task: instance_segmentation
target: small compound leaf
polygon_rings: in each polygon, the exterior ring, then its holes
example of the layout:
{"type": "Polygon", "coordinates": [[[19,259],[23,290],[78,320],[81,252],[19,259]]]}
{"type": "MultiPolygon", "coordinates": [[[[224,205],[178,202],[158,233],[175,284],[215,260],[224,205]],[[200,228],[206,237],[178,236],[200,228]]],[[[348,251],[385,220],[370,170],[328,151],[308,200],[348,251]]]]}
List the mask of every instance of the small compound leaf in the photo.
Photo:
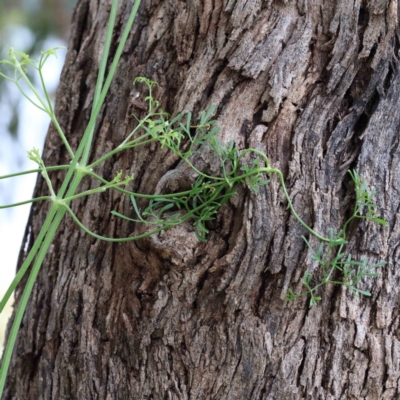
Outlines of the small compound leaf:
{"type": "Polygon", "coordinates": [[[370,221],[372,221],[384,226],[388,226],[388,222],[380,218],[374,217],[368,219],[370,219],[370,221]]]}

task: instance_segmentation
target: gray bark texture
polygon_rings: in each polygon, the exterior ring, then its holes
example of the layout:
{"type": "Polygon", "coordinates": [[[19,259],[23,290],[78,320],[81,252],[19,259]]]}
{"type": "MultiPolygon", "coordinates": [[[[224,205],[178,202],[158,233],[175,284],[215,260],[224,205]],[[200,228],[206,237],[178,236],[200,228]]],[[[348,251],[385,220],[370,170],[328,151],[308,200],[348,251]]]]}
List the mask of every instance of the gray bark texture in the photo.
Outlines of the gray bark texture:
{"type": "MultiPolygon", "coordinates": [[[[155,399],[220,399],[233,400],[366,399],[400,399],[400,273],[398,269],[400,258],[400,149],[399,138],[400,116],[399,13],[397,0],[143,0],[98,124],[92,159],[117,146],[136,124],[132,113],[143,117],[144,86],[131,86],[136,76],[144,76],[160,83],[155,93],[163,109],[173,114],[191,110],[196,118],[214,103],[221,130],[218,134],[222,142],[233,140],[239,149],[255,147],[267,153],[272,165],[282,170],[295,207],[304,220],[325,236],[331,227],[338,230],[354,205],[354,190],[346,170],[356,167],[367,183],[375,188],[378,213],[389,222],[389,228],[361,221],[351,225],[348,248],[355,259],[369,258],[371,262],[387,261],[378,278],[363,279],[360,288],[372,291],[372,297],[357,299],[343,287],[326,286],[321,290],[322,302],[310,309],[306,297],[289,304],[284,298],[288,287],[299,293],[304,270],[320,275],[301,236],[307,233],[290,214],[277,178],[254,194],[244,187],[220,211],[205,244],[197,240],[190,222],[140,241],[123,244],[106,244],[83,233],[68,216],[62,225],[40,272],[17,342],[4,399],[32,400],[45,399],[155,399]]],[[[74,13],[72,32],[57,98],[57,114],[74,149],[88,121],[111,1],[79,0],[74,13]]],[[[135,175],[133,190],[152,194],[181,164],[168,150],[153,145],[119,155],[95,170],[110,181],[119,170],[135,175]]],[[[72,202],[73,210],[85,224],[100,235],[124,238],[143,229],[111,215],[111,210],[134,216],[129,197],[109,191],[72,202]]],[[[69,163],[68,155],[51,127],[43,154],[47,165],[69,163]]],[[[49,205],[34,203],[29,223],[29,248],[43,222],[49,205]]],[[[125,0],[120,3],[114,50],[133,2],[125,0]]],[[[48,194],[42,179],[38,180],[36,195],[48,194]]],[[[80,189],[84,191],[98,184],[86,177],[80,189]]],[[[52,174],[56,187],[64,175],[60,172],[52,174]]]]}

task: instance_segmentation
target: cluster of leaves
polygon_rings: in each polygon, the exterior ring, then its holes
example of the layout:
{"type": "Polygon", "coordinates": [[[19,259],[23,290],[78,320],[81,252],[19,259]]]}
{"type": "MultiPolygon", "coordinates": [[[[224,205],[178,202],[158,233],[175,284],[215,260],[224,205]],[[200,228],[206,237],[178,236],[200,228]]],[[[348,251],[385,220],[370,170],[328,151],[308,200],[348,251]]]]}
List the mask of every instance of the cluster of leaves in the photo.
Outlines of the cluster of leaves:
{"type": "Polygon", "coordinates": [[[146,209],[141,213],[139,209],[134,195],[131,195],[132,204],[138,218],[130,218],[115,211],[111,212],[115,215],[133,222],[140,222],[149,225],[151,224],[159,226],[164,230],[176,225],[178,225],[189,219],[193,220],[193,224],[197,238],[201,241],[205,242],[209,231],[206,227],[206,223],[215,219],[217,213],[220,207],[229,200],[230,196],[234,193],[232,188],[225,190],[225,185],[221,184],[213,185],[205,181],[205,177],[199,176],[187,192],[177,193],[172,197],[161,196],[151,199],[146,209]]]}
{"type": "Polygon", "coordinates": [[[12,48],[8,52],[9,59],[0,60],[0,64],[10,67],[13,72],[13,75],[8,75],[0,71],[0,77],[5,79],[14,83],[25,98],[37,108],[47,114],[56,128],[72,159],[73,156],[73,152],[55,116],[50,96],[46,88],[43,70],[45,64],[49,57],[53,56],[57,57],[57,50],[62,49],[62,47],[58,47],[42,52],[39,60],[31,59],[28,54],[22,52],[16,51],[12,48]],[[28,68],[29,68],[37,72],[42,86],[43,94],[39,93],[28,75],[28,68]]]}
{"type": "MultiPolygon", "coordinates": [[[[161,147],[166,147],[189,165],[198,175],[190,190],[170,195],[157,195],[151,198],[147,207],[141,214],[136,199],[139,195],[131,194],[131,199],[137,218],[130,218],[114,211],[113,214],[130,221],[157,225],[161,230],[180,224],[188,219],[192,219],[195,232],[199,240],[206,241],[208,231],[206,224],[215,218],[220,207],[228,201],[239,185],[246,184],[252,191],[257,192],[259,187],[270,182],[264,178],[266,174],[277,173],[281,179],[281,183],[288,201],[290,209],[302,225],[314,236],[321,241],[318,250],[314,251],[308,240],[303,236],[304,241],[311,252],[311,258],[319,264],[321,277],[320,281],[306,270],[301,280],[306,289],[303,293],[296,294],[289,288],[286,298],[289,302],[306,295],[310,297],[310,306],[314,305],[322,298],[316,294],[321,285],[334,284],[346,286],[356,297],[360,294],[371,296],[370,292],[357,288],[363,277],[377,277],[376,269],[386,263],[382,262],[368,266],[368,258],[360,262],[353,260],[351,254],[346,255],[344,251],[347,244],[346,235],[347,226],[355,219],[364,219],[384,225],[388,224],[376,215],[376,205],[373,199],[375,191],[369,189],[356,170],[348,171],[354,183],[356,199],[352,215],[347,220],[336,235],[331,228],[328,238],[321,236],[303,222],[294,210],[280,171],[271,167],[266,156],[254,149],[249,149],[239,153],[232,141],[225,145],[220,143],[216,135],[219,130],[216,120],[209,120],[214,111],[214,106],[207,111],[202,111],[198,125],[193,125],[191,113],[181,114],[170,120],[167,113],[160,111],[144,119],[143,128],[148,136],[160,143],[161,147]],[[197,169],[192,163],[193,156],[201,151],[205,145],[212,150],[219,161],[220,172],[218,176],[209,175],[197,169]],[[247,153],[253,153],[253,160],[249,165],[242,160],[247,153]],[[151,119],[155,114],[158,119],[151,119]],[[312,281],[318,281],[313,286],[312,281]]],[[[138,78],[136,81],[146,84],[150,94],[146,99],[149,103],[149,110],[156,110],[158,105],[151,96],[151,90],[157,84],[145,78],[138,78]]]]}
{"type": "MultiPolygon", "coordinates": [[[[164,229],[180,224],[188,219],[192,220],[196,235],[199,240],[205,242],[208,231],[206,224],[215,218],[220,207],[227,202],[241,183],[246,183],[254,190],[269,181],[261,179],[264,172],[258,155],[251,166],[244,164],[240,168],[240,160],[241,156],[232,141],[225,145],[221,144],[216,135],[220,129],[216,120],[209,120],[214,111],[215,105],[206,111],[201,112],[198,124],[193,123],[191,112],[180,114],[171,119],[169,115],[162,111],[157,111],[158,104],[151,95],[155,82],[141,77],[134,81],[146,84],[149,94],[145,99],[148,103],[149,114],[142,120],[138,122],[144,132],[140,138],[141,143],[154,140],[160,143],[161,148],[166,147],[187,164],[197,175],[189,190],[169,195],[162,194],[151,196],[147,208],[141,213],[137,204],[137,198],[143,196],[136,194],[131,194],[131,201],[138,218],[131,218],[114,211],[113,215],[135,222],[155,225],[164,229]],[[215,155],[219,162],[220,172],[218,176],[208,174],[197,169],[191,161],[194,155],[198,154],[206,145],[215,155]]],[[[125,146],[130,143],[126,141],[125,146]]]]}
{"type": "Polygon", "coordinates": [[[367,296],[371,296],[370,291],[362,290],[357,287],[363,278],[378,276],[376,269],[386,264],[384,261],[368,266],[368,257],[361,261],[354,261],[351,254],[346,255],[344,249],[348,243],[346,239],[346,230],[350,223],[355,219],[364,219],[387,227],[387,222],[377,216],[376,211],[376,205],[373,199],[375,193],[374,189],[370,190],[357,171],[348,171],[354,183],[356,199],[352,214],[345,222],[341,230],[335,235],[332,228],[329,232],[329,240],[327,243],[321,242],[316,252],[307,239],[303,235],[303,239],[311,253],[311,257],[320,267],[321,280],[313,285],[314,276],[306,270],[301,280],[306,289],[304,293],[296,294],[290,289],[287,291],[286,298],[289,302],[303,296],[309,296],[310,300],[309,304],[313,307],[322,297],[316,294],[317,289],[324,285],[329,284],[341,285],[346,287],[357,297],[361,294],[367,296]]]}

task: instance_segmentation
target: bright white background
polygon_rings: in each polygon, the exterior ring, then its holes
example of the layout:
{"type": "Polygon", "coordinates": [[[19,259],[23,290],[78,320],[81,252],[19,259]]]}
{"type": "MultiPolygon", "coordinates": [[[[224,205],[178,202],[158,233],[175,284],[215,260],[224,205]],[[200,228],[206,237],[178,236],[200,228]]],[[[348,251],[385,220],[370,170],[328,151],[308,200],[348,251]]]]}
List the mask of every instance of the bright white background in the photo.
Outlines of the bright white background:
{"type": "MultiPolygon", "coordinates": [[[[3,98],[0,103],[0,176],[25,170],[38,168],[35,164],[27,158],[27,151],[34,147],[42,150],[43,145],[49,122],[49,117],[41,111],[36,108],[24,98],[20,101],[18,110],[19,124],[17,138],[13,138],[6,130],[11,116],[11,111],[6,98],[3,98]]],[[[30,208],[30,204],[14,208],[0,210],[0,298],[2,297],[15,275],[17,261],[30,208]]],[[[15,178],[5,179],[0,179],[0,205],[31,199],[36,178],[36,173],[15,178]]],[[[59,81],[59,77],[65,56],[65,50],[58,50],[58,59],[51,56],[45,66],[44,73],[47,88],[50,93],[54,93],[59,81]]],[[[8,27],[4,34],[8,43],[12,43],[13,48],[23,51],[30,46],[34,38],[29,30],[21,26],[8,27]]],[[[5,310],[0,315],[0,355],[2,350],[5,326],[10,314],[12,301],[10,301],[5,310]]],[[[59,39],[50,37],[46,40],[43,49],[47,49],[66,44],[59,39]]],[[[10,82],[8,94],[14,98],[21,95],[16,87],[10,82]]],[[[7,72],[6,68],[0,65],[1,72],[7,72]]],[[[31,55],[32,58],[38,59],[40,55],[31,55]]],[[[0,58],[5,58],[7,54],[2,54],[0,58]]]]}

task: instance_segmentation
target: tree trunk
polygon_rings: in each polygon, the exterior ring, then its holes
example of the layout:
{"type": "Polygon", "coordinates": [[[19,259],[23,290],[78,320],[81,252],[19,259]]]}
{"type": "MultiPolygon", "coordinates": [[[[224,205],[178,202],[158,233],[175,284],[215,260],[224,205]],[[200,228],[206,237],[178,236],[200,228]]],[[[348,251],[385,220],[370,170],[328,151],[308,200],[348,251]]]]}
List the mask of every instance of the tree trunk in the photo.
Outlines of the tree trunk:
{"type": "MultiPolygon", "coordinates": [[[[363,280],[360,287],[373,293],[358,300],[344,287],[327,285],[319,291],[322,301],[310,309],[307,297],[289,303],[284,299],[288,288],[300,293],[304,271],[320,275],[301,236],[307,233],[290,213],[276,176],[256,194],[243,187],[221,210],[205,244],[197,240],[190,222],[146,239],[124,244],[109,244],[88,236],[66,217],[41,270],[28,307],[14,353],[4,399],[239,399],[295,400],[300,399],[400,399],[400,340],[398,248],[400,239],[399,206],[400,179],[399,166],[400,89],[398,11],[397,0],[354,1],[262,0],[144,0],[98,123],[93,158],[117,146],[136,124],[132,114],[145,115],[139,104],[147,94],[142,86],[131,86],[135,77],[144,76],[160,83],[155,93],[163,109],[173,114],[190,110],[197,119],[201,111],[215,104],[221,142],[234,141],[238,150],[253,146],[265,152],[274,166],[282,170],[296,210],[316,231],[328,236],[330,228],[338,230],[355,203],[354,193],[347,170],[356,167],[369,185],[375,187],[379,214],[389,222],[389,228],[361,220],[351,226],[348,248],[355,260],[387,261],[377,277],[363,280]]],[[[57,97],[58,118],[74,149],[88,121],[110,2],[79,0],[75,11],[70,43],[57,97]]],[[[151,194],[167,172],[179,167],[177,158],[166,149],[150,145],[139,150],[120,154],[96,169],[108,181],[120,170],[134,174],[133,190],[151,194]]],[[[123,238],[142,229],[109,214],[112,209],[133,216],[129,197],[111,191],[73,201],[72,209],[85,224],[100,235],[123,238]]],[[[46,165],[68,164],[68,155],[51,127],[43,154],[46,165]]],[[[49,205],[34,203],[26,240],[33,243],[49,205]]],[[[117,29],[122,29],[133,2],[125,0],[120,3],[117,29]]],[[[47,195],[46,185],[39,179],[35,195],[47,195]]],[[[96,184],[86,177],[80,190],[84,191],[96,184]]],[[[63,172],[53,174],[55,184],[63,178],[63,172]]],[[[114,34],[115,49],[120,35],[114,34]]]]}

